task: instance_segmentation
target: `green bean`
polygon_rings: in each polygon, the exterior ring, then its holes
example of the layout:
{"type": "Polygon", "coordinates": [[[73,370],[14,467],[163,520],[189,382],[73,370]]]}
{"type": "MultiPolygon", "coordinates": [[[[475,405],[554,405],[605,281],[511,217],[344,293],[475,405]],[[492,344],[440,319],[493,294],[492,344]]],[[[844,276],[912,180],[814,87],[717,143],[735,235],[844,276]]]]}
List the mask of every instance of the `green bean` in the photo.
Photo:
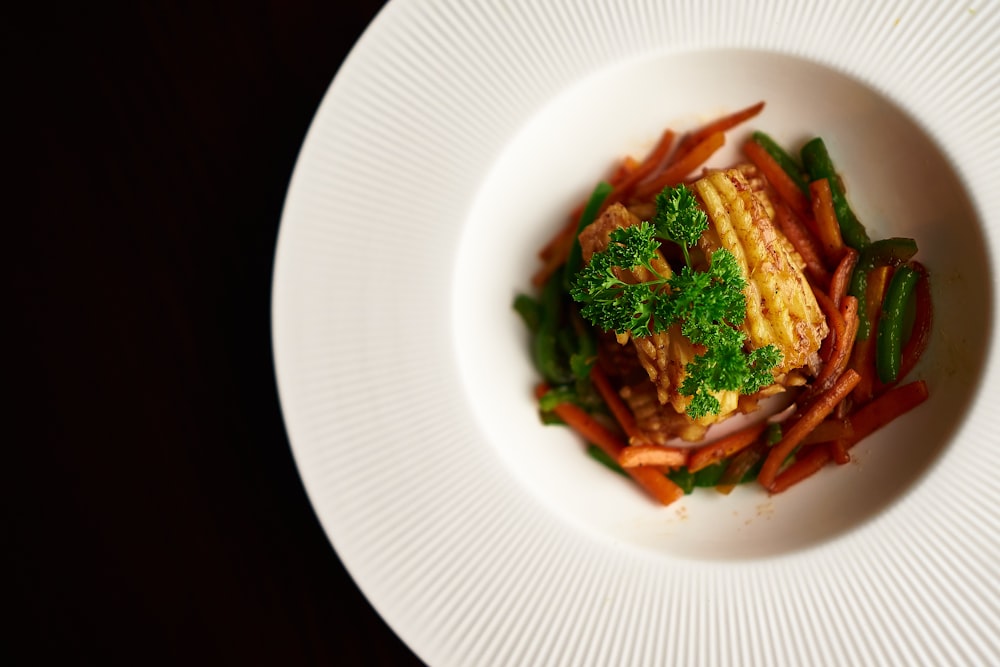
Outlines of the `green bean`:
{"type": "Polygon", "coordinates": [[[550,412],[554,410],[556,406],[566,403],[577,403],[578,399],[577,395],[574,389],[569,386],[560,386],[549,389],[539,400],[539,408],[544,412],[550,412]]]}
{"type": "Polygon", "coordinates": [[[905,264],[896,270],[888,286],[879,322],[876,345],[876,368],[880,380],[886,385],[896,381],[900,370],[902,346],[905,333],[905,320],[907,307],[921,274],[905,264]]]}
{"type": "Polygon", "coordinates": [[[817,137],[806,143],[801,150],[802,161],[810,180],[814,181],[823,178],[828,178],[831,187],[832,199],[834,208],[844,242],[849,246],[860,251],[870,243],[870,239],[864,227],[852,210],[845,196],[839,180],[839,176],[833,165],[823,140],[817,137]]]}
{"type": "Polygon", "coordinates": [[[685,495],[691,494],[695,486],[695,474],[691,472],[687,467],[681,467],[668,472],[667,476],[684,491],[685,495]]]}
{"type": "Polygon", "coordinates": [[[540,315],[541,306],[538,300],[526,294],[517,294],[513,303],[513,308],[520,316],[525,325],[532,334],[536,333],[539,330],[541,314],[540,315]]]}
{"type": "Polygon", "coordinates": [[[728,460],[724,460],[705,467],[698,471],[694,475],[694,486],[701,487],[713,487],[718,484],[728,464],[728,460]]]}
{"type": "Polygon", "coordinates": [[[533,356],[537,369],[546,380],[556,384],[568,383],[573,377],[564,360],[560,358],[558,340],[562,311],[562,304],[564,293],[561,282],[557,276],[553,276],[546,283],[542,291],[539,313],[539,326],[533,341],[533,356]]]}
{"type": "Polygon", "coordinates": [[[752,140],[764,149],[788,175],[804,194],[809,195],[808,179],[806,173],[793,157],[768,135],[760,131],[755,131],[752,135],[752,140]]]}
{"type": "MultiPolygon", "coordinates": [[[[869,272],[877,266],[890,265],[897,266],[910,260],[917,253],[917,244],[913,238],[894,237],[875,241],[862,250],[854,271],[848,293],[858,299],[860,304],[865,304],[869,272]]],[[[859,322],[857,336],[858,340],[866,340],[870,335],[871,327],[866,308],[862,306],[858,310],[859,322]]]]}
{"type": "Polygon", "coordinates": [[[613,189],[612,185],[601,180],[595,187],[581,214],[570,251],[563,272],[563,286],[565,290],[569,291],[573,277],[582,267],[582,250],[578,238],[581,231],[595,220],[604,201],[613,189]]]}

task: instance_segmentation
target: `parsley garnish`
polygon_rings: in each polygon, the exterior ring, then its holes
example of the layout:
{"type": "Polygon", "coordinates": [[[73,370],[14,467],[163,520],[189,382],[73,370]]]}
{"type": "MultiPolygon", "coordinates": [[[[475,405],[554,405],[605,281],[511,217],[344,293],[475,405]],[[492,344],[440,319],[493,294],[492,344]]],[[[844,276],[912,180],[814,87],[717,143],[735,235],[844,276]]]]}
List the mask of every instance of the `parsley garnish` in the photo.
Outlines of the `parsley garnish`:
{"type": "Polygon", "coordinates": [[[684,186],[664,189],[656,198],[657,211],[652,221],[613,230],[607,249],[593,255],[589,264],[576,274],[571,289],[572,298],[581,304],[580,314],[600,329],[641,337],[664,331],[676,322],[680,323],[682,335],[706,350],[686,365],[686,377],[678,391],[692,398],[686,413],[695,419],[720,412],[720,404],[712,392],[731,391],[752,394],[773,382],[772,369],[780,362],[781,352],[772,345],[748,351],[744,350],[746,336],[739,328],[746,316],[745,289],[747,285],[735,256],[723,247],[712,253],[707,270],[698,271],[693,268],[688,248],[695,245],[708,226],[707,216],[698,206],[693,193],[684,186]],[[664,277],[651,266],[661,245],[657,238],[664,238],[680,245],[686,264],[670,277],[664,277]],[[652,279],[631,285],[617,277],[615,268],[635,270],[640,267],[648,269],[652,279]]]}

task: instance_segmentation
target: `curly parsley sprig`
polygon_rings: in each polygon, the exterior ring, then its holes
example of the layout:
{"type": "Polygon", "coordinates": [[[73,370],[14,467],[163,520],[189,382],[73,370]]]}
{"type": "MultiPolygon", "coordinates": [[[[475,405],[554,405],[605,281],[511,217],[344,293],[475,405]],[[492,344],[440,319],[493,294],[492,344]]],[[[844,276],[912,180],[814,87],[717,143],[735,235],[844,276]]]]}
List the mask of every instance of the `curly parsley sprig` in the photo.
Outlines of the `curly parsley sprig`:
{"type": "Polygon", "coordinates": [[[686,413],[694,419],[718,413],[721,408],[715,392],[732,390],[751,395],[773,382],[772,370],[781,360],[781,352],[773,345],[745,351],[746,335],[739,328],[746,316],[745,289],[747,285],[735,256],[723,247],[712,253],[707,270],[699,271],[692,266],[689,247],[694,246],[708,226],[708,220],[691,191],[684,186],[664,189],[656,198],[657,211],[652,221],[613,230],[607,249],[593,255],[589,264],[576,274],[569,293],[581,306],[580,314],[598,328],[641,337],[662,332],[679,321],[682,334],[706,350],[686,365],[686,377],[678,391],[692,399],[686,413]],[[669,277],[661,275],[652,265],[661,245],[658,238],[670,240],[682,248],[686,265],[669,277]],[[624,282],[616,274],[616,269],[633,269],[646,268],[653,278],[636,284],[624,282]]]}

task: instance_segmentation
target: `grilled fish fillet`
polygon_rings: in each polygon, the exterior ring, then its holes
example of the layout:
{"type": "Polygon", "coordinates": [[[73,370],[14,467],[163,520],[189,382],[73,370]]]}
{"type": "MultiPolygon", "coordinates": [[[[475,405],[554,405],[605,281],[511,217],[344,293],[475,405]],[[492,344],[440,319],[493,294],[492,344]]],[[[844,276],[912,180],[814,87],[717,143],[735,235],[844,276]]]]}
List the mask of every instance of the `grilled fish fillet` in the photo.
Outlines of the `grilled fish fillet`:
{"type": "MultiPolygon", "coordinates": [[[[771,222],[772,210],[764,193],[756,193],[741,168],[707,173],[692,186],[708,215],[710,225],[698,244],[705,257],[722,246],[734,254],[746,279],[747,315],[743,325],[752,349],[773,343],[782,354],[782,361],[775,370],[776,383],[760,392],[763,396],[781,391],[783,386],[803,384],[805,374],[814,374],[819,367],[818,347],[829,331],[824,317],[802,272],[802,260],[771,222]]],[[[631,344],[652,386],[629,386],[621,392],[636,413],[637,420],[656,443],[678,435],[687,440],[700,440],[708,426],[739,412],[752,410],[756,402],[731,391],[714,392],[721,406],[720,412],[692,422],[684,413],[692,398],[678,393],[686,373],[685,368],[701,350],[680,333],[678,324],[663,332],[643,337],[617,334],[619,344],[631,344]],[[662,409],[658,414],[650,389],[662,409]]],[[[608,247],[613,229],[639,224],[640,219],[621,204],[614,204],[579,235],[584,262],[608,247]]],[[[618,277],[627,283],[643,282],[653,277],[642,267],[634,270],[618,269],[618,277]]],[[[671,276],[670,265],[659,255],[651,264],[662,276],[671,276]]]]}
{"type": "Polygon", "coordinates": [[[787,249],[787,241],[776,229],[759,197],[754,194],[742,173],[734,169],[710,174],[694,183],[693,188],[705,209],[710,221],[709,229],[701,236],[699,246],[707,255],[722,246],[734,254],[748,282],[746,291],[747,313],[743,328],[753,349],[773,343],[782,353],[782,361],[774,372],[779,383],[788,372],[804,367],[814,374],[819,366],[818,349],[828,333],[826,319],[796,259],[787,249]]]}
{"type": "MultiPolygon", "coordinates": [[[[681,334],[679,325],[675,324],[665,331],[642,337],[633,337],[626,333],[618,333],[618,342],[624,345],[631,341],[640,362],[656,390],[659,403],[672,406],[675,411],[684,414],[692,398],[682,395],[679,390],[686,374],[686,366],[702,351],[681,334]]],[[[579,235],[583,260],[588,263],[594,253],[604,251],[610,242],[610,235],[615,229],[640,224],[640,219],[623,206],[616,203],[611,206],[579,235]]],[[[739,392],[721,391],[713,393],[721,407],[719,414],[706,416],[696,421],[701,429],[689,429],[684,432],[693,440],[701,438],[707,426],[733,413],[738,408],[739,392]]],[[[622,269],[616,270],[619,279],[632,284],[647,281],[654,277],[644,266],[636,269],[622,269]]],[[[672,269],[659,253],[650,265],[661,275],[667,277],[672,276],[672,269]]]]}

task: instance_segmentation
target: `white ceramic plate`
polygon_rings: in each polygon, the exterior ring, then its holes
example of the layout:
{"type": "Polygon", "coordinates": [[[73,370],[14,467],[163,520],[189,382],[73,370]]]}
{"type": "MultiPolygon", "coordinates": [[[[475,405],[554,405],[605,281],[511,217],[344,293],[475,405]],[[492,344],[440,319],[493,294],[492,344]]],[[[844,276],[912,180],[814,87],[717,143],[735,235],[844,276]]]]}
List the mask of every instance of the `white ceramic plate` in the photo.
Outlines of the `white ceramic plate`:
{"type": "MultiPolygon", "coordinates": [[[[433,665],[534,664],[986,664],[1000,661],[1000,447],[997,268],[1000,264],[1000,134],[995,117],[1000,108],[1000,6],[991,2],[667,2],[656,0],[470,3],[393,0],[365,33],[331,86],[305,141],[287,198],[277,251],[273,303],[275,364],[287,428],[307,491],[338,554],[386,621],[421,658],[433,665]],[[747,485],[727,497],[701,491],[668,508],[656,507],[626,481],[595,465],[568,431],[540,426],[530,393],[533,382],[524,333],[509,304],[535,267],[534,252],[618,157],[647,150],[665,126],[683,129],[762,99],[767,109],[744,129],[762,128],[791,147],[822,134],[847,180],[852,202],[874,236],[912,235],[935,278],[936,329],[920,374],[932,388],[928,403],[858,447],[855,465],[828,468],[802,486],[773,498],[747,485]]],[[[740,132],[712,164],[724,165],[735,156],[740,132]]]]}

